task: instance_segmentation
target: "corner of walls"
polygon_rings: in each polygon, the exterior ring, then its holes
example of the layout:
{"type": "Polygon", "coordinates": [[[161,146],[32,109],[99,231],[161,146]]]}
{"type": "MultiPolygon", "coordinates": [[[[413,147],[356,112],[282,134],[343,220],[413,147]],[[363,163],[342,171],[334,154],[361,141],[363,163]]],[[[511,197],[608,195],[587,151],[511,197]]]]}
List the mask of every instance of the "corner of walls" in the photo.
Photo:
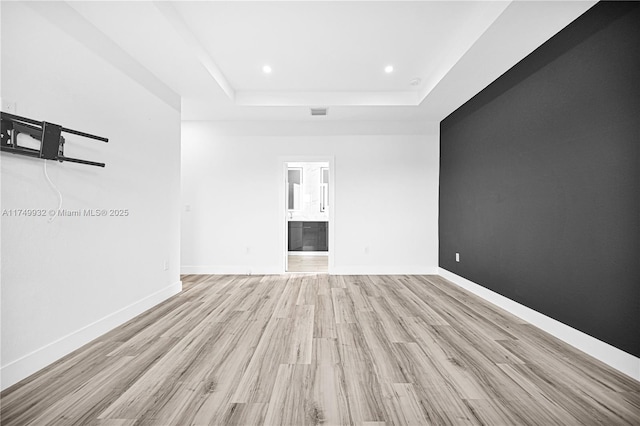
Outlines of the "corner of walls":
{"type": "Polygon", "coordinates": [[[86,325],[75,331],[41,347],[5,365],[0,368],[0,389],[4,390],[16,383],[84,345],[116,327],[121,325],[182,291],[182,282],[179,281],[91,323],[86,325]]]}
{"type": "Polygon", "coordinates": [[[456,285],[513,314],[587,354],[599,360],[634,379],[640,381],[640,358],[634,356],[545,315],[505,297],[443,268],[439,268],[439,275],[456,285]]]}
{"type": "Polygon", "coordinates": [[[17,115],[49,122],[109,138],[106,144],[65,133],[65,152],[68,156],[107,163],[104,168],[65,162],[47,161],[4,153],[0,156],[2,209],[15,210],[79,212],[59,215],[49,222],[50,216],[3,215],[1,223],[1,355],[2,388],[11,385],[180,291],[180,111],[119,68],[64,30],[54,16],[38,13],[21,2],[2,3],[2,95],[17,115]],[[107,210],[107,216],[86,214],[97,210],[107,210]],[[64,203],[59,207],[58,192],[62,193],[64,203]]]}

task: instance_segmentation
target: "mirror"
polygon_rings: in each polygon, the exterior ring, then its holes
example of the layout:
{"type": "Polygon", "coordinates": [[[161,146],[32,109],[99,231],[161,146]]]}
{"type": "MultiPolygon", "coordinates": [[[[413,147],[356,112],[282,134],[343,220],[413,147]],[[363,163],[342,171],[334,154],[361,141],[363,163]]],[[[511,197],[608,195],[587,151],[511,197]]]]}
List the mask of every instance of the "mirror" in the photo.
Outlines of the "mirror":
{"type": "Polygon", "coordinates": [[[324,213],[327,209],[329,202],[329,168],[323,166],[320,170],[321,183],[320,181],[321,188],[320,195],[321,195],[320,206],[320,211],[324,213]]]}
{"type": "Polygon", "coordinates": [[[288,210],[301,210],[302,184],[302,168],[294,167],[296,168],[288,168],[287,171],[288,197],[288,203],[287,201],[288,210]]]}

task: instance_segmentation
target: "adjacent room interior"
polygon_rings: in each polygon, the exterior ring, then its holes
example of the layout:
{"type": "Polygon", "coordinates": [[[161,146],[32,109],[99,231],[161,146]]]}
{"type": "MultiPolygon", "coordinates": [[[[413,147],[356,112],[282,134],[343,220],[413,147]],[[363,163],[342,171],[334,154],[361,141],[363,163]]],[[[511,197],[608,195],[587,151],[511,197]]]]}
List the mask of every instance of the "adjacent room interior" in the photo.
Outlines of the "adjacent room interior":
{"type": "Polygon", "coordinates": [[[1,327],[0,376],[2,425],[91,424],[218,425],[567,424],[640,424],[640,2],[553,1],[369,1],[1,2],[1,327]]]}
{"type": "Polygon", "coordinates": [[[286,162],[286,217],[287,223],[285,240],[287,244],[285,272],[329,273],[329,245],[328,232],[330,225],[329,217],[330,207],[330,168],[328,162],[286,162]]]}

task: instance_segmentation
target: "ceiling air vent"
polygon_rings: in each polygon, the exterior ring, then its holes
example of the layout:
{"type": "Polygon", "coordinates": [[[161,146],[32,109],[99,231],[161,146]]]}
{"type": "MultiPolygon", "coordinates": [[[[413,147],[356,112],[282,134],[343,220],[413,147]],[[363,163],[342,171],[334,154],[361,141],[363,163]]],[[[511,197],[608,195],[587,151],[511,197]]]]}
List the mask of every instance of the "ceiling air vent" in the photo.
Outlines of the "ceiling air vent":
{"type": "Polygon", "coordinates": [[[327,108],[311,108],[311,115],[314,116],[326,116],[327,114],[327,108]]]}

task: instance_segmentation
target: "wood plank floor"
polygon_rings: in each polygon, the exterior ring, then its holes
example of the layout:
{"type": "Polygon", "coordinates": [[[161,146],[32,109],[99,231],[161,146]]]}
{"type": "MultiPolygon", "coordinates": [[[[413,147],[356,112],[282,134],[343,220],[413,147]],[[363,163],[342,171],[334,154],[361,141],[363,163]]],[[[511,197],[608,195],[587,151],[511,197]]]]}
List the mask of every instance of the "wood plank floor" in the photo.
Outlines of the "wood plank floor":
{"type": "Polygon", "coordinates": [[[1,425],[387,425],[640,425],[640,384],[437,276],[341,276],[292,274],[284,276],[184,276],[185,291],[1,393],[1,425]]]}
{"type": "Polygon", "coordinates": [[[328,271],[328,255],[288,255],[288,272],[310,272],[319,273],[328,271]]]}

